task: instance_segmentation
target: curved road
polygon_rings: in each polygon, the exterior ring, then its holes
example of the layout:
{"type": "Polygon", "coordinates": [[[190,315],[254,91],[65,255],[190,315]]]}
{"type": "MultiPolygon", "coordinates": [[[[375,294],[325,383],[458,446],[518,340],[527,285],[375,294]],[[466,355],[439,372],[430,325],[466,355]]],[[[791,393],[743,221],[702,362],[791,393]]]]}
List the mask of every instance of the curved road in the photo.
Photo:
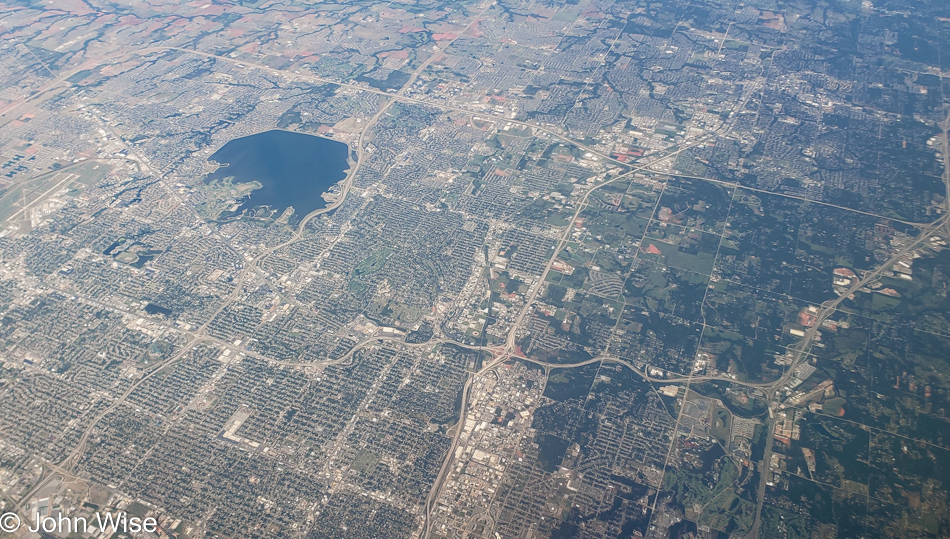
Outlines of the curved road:
{"type": "MultiPolygon", "coordinates": [[[[49,470],[59,474],[70,474],[86,444],[95,425],[118,406],[139,386],[167,366],[176,362],[201,341],[228,344],[205,334],[207,326],[214,317],[239,297],[249,272],[256,271],[260,261],[277,250],[301,239],[306,225],[313,219],[337,208],[344,202],[351,190],[353,181],[365,159],[364,145],[367,134],[391,106],[398,101],[436,107],[448,112],[460,112],[529,128],[566,141],[605,160],[629,168],[629,164],[622,163],[603,153],[544,126],[515,120],[491,113],[463,109],[405,95],[425,69],[441,55],[435,52],[413,72],[408,82],[394,94],[355,84],[286,71],[251,62],[183,48],[159,46],[118,53],[92,60],[64,73],[28,97],[12,104],[0,113],[3,124],[11,120],[10,112],[43,99],[54,90],[71,86],[67,79],[75,73],[123,57],[173,51],[207,57],[264,70],[297,79],[335,85],[385,96],[390,99],[362,127],[356,146],[357,160],[342,183],[340,195],[326,207],[306,215],[299,224],[294,237],[265,251],[248,261],[236,280],[235,287],[220,309],[193,334],[177,354],[159,363],[133,384],[107,408],[95,416],[84,431],[78,444],[60,465],[51,465],[49,470]]],[[[797,366],[807,357],[820,325],[851,294],[877,278],[908,252],[939,230],[945,233],[950,222],[950,146],[948,142],[949,114],[943,126],[945,172],[944,178],[947,188],[947,214],[923,228],[916,239],[854,285],[844,294],[823,304],[814,324],[795,348],[792,362],[783,376],[774,382],[762,383],[743,382],[720,376],[697,376],[670,378],[653,378],[621,358],[604,356],[573,364],[559,364],[519,358],[548,368],[572,368],[603,361],[623,364],[647,381],[662,383],[681,383],[692,381],[714,380],[763,389],[774,406],[775,395],[789,379],[797,366]]],[[[517,332],[531,308],[558,253],[568,243],[574,222],[586,206],[590,195],[594,190],[639,171],[648,170],[656,164],[709,139],[711,132],[666,155],[653,156],[650,163],[632,168],[627,172],[607,182],[594,186],[585,193],[543,273],[526,295],[525,304],[512,326],[503,351],[467,379],[463,387],[461,413],[451,448],[426,503],[423,537],[429,534],[431,512],[449,470],[464,422],[471,383],[475,376],[481,376],[512,357],[517,332]]],[[[767,470],[775,424],[770,418],[768,440],[758,495],[757,514],[749,537],[757,537],[767,478],[767,470]]],[[[341,358],[318,363],[277,362],[289,366],[308,366],[343,362],[359,349],[380,339],[374,337],[360,342],[341,358]]],[[[457,36],[463,36],[492,5],[488,4],[457,36]]],[[[438,338],[435,342],[448,342],[471,349],[494,350],[490,347],[473,347],[438,338]]],[[[28,495],[50,479],[45,474],[28,495]]],[[[450,48],[455,39],[441,49],[450,48]]],[[[144,164],[142,156],[135,155],[144,164]]],[[[433,341],[418,345],[431,345],[433,341]]]]}

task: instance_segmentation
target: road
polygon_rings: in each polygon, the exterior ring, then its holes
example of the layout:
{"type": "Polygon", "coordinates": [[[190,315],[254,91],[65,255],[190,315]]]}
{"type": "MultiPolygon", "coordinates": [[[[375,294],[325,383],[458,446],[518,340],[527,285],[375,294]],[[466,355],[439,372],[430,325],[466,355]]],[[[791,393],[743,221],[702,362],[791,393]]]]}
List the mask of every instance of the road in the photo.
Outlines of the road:
{"type": "Polygon", "coordinates": [[[126,398],[145,382],[166,367],[178,361],[203,339],[192,339],[184,345],[180,351],[167,359],[152,366],[150,370],[129,386],[120,396],[115,398],[112,404],[94,417],[83,432],[78,443],[71,453],[57,465],[68,471],[72,471],[75,467],[95,426],[107,415],[113,411],[124,402],[126,398]]]}
{"type": "MultiPolygon", "coordinates": [[[[421,74],[439,55],[434,53],[414,71],[407,82],[394,94],[372,89],[372,93],[384,95],[389,98],[369,121],[363,122],[355,147],[357,159],[340,185],[341,190],[338,196],[325,207],[311,212],[301,219],[294,237],[262,252],[247,263],[237,278],[234,290],[219,308],[200,328],[203,332],[216,316],[235,301],[243,291],[243,285],[249,272],[256,271],[261,260],[277,251],[298,241],[303,238],[306,225],[313,219],[336,209],[344,203],[352,188],[353,182],[366,159],[365,141],[367,135],[392,105],[404,97],[405,93],[421,74]]],[[[447,48],[468,31],[491,6],[489,3],[457,36],[444,47],[447,48]]],[[[243,65],[249,64],[225,57],[178,48],[169,47],[169,49],[211,57],[243,65]]],[[[255,67],[272,72],[294,76],[295,74],[261,65],[251,64],[255,67]]],[[[317,77],[309,77],[311,80],[346,86],[355,86],[335,82],[317,77]]],[[[371,91],[358,85],[359,90],[371,91]]]]}
{"type": "Polygon", "coordinates": [[[776,422],[774,415],[778,404],[775,400],[775,396],[793,374],[795,368],[809,356],[812,343],[823,321],[835,311],[839,305],[851,295],[878,278],[883,272],[888,270],[904,256],[923,242],[936,232],[948,233],[947,226],[950,221],[950,154],[950,112],[942,127],[943,133],[944,181],[947,195],[944,215],[924,228],[913,241],[901,249],[885,262],[872,271],[864,275],[862,279],[837,298],[823,303],[814,323],[808,330],[802,340],[795,348],[792,362],[783,376],[771,385],[767,392],[767,399],[772,409],[769,415],[767,436],[764,456],[759,468],[760,478],[757,494],[756,516],[747,538],[758,538],[761,521],[761,515],[770,474],[769,468],[776,422]]]}
{"type": "MultiPolygon", "coordinates": [[[[705,144],[721,133],[729,132],[732,122],[726,122],[716,131],[712,131],[685,142],[679,147],[667,152],[645,156],[649,161],[632,167],[626,172],[605,182],[592,186],[583,195],[539,278],[533,283],[525,297],[525,304],[512,324],[506,339],[504,351],[499,354],[466,380],[465,388],[469,387],[472,379],[485,374],[511,358],[514,352],[517,333],[534,306],[535,301],[560,252],[569,242],[574,225],[581,213],[587,206],[591,194],[596,190],[631,176],[636,173],[650,170],[658,164],[687,150],[701,144],[705,144]]],[[[421,537],[428,538],[431,525],[431,512],[438,498],[454,459],[454,453],[467,408],[468,393],[466,388],[463,392],[462,412],[451,448],[427,499],[421,537]]],[[[548,364],[531,360],[528,361],[547,367],[569,368],[614,358],[595,358],[578,364],[548,364]]],[[[746,97],[735,105],[734,111],[738,112],[745,106],[754,94],[756,84],[747,89],[746,97]]],[[[629,364],[623,363],[636,372],[640,373],[629,364]]],[[[572,140],[572,144],[583,147],[572,140]]],[[[713,380],[719,377],[708,377],[713,380]]],[[[669,382],[674,380],[663,380],[669,382]]]]}
{"type": "MultiPolygon", "coordinates": [[[[513,322],[506,338],[504,349],[478,371],[467,378],[463,388],[461,411],[452,444],[427,498],[421,537],[427,538],[431,532],[431,514],[454,460],[454,454],[463,425],[468,403],[468,391],[474,378],[484,375],[511,358],[516,348],[517,332],[532,309],[535,300],[561,250],[569,243],[571,233],[574,229],[574,224],[582,211],[586,208],[589,197],[594,191],[655,165],[659,162],[665,160],[706,141],[708,137],[701,137],[676,150],[661,156],[653,158],[650,162],[634,168],[629,171],[610,180],[591,187],[583,196],[560,238],[540,277],[533,283],[525,297],[525,304],[513,322]]],[[[564,368],[577,367],[602,360],[597,358],[575,364],[550,364],[518,357],[543,366],[555,366],[564,368]]]]}
{"type": "Polygon", "coordinates": [[[683,178],[694,179],[721,185],[728,188],[739,189],[750,192],[765,194],[771,196],[798,200],[805,203],[819,206],[828,207],[864,215],[875,218],[905,224],[916,227],[925,226],[930,222],[917,222],[907,221],[899,218],[886,216],[862,210],[855,209],[840,205],[811,199],[802,196],[779,192],[765,190],[742,184],[735,182],[719,180],[708,177],[677,173],[674,176],[678,178],[683,178]]]}
{"type": "Polygon", "coordinates": [[[454,461],[454,457],[464,425],[468,405],[470,388],[475,377],[468,375],[462,389],[461,404],[459,417],[454,429],[453,439],[436,480],[431,488],[427,498],[424,510],[424,521],[422,529],[421,537],[428,538],[431,532],[430,528],[432,523],[432,511],[441,492],[441,489],[451,469],[451,466],[454,461]]]}
{"type": "MultiPolygon", "coordinates": [[[[606,161],[628,168],[628,172],[589,189],[582,198],[539,279],[532,285],[506,339],[504,348],[477,372],[467,378],[463,386],[460,416],[451,448],[426,503],[423,536],[430,534],[431,512],[451,465],[467,411],[469,392],[474,378],[485,374],[512,357],[518,332],[529,315],[558,254],[569,243],[574,223],[587,206],[590,196],[595,190],[635,173],[649,170],[659,163],[712,138],[713,133],[694,139],[680,148],[664,154],[647,156],[649,163],[631,167],[594,148],[584,145],[553,129],[533,123],[516,120],[489,112],[479,112],[406,95],[412,86],[429,66],[441,56],[438,52],[431,55],[413,71],[407,83],[394,93],[368,87],[280,69],[247,61],[179,47],[149,47],[115,54],[88,61],[72,70],[62,73],[29,97],[13,103],[0,113],[3,123],[11,121],[16,110],[44,99],[55,91],[71,87],[67,79],[75,73],[132,55],[148,55],[170,51],[206,57],[263,70],[293,79],[333,85],[384,96],[386,101],[372,118],[363,123],[355,147],[357,158],[341,185],[340,195],[325,208],[312,212],[301,219],[294,237],[263,252],[247,262],[235,281],[235,288],[215,313],[195,332],[187,332],[188,341],[177,354],[155,365],[87,425],[76,447],[59,465],[50,465],[49,470],[19,503],[18,507],[56,474],[70,474],[84,449],[95,426],[107,415],[121,405],[132,392],[162,369],[176,362],[199,343],[208,342],[232,348],[230,344],[206,334],[208,324],[243,293],[243,286],[250,273],[259,271],[258,265],[266,256],[301,239],[307,224],[315,218],[339,207],[349,195],[355,178],[366,158],[365,142],[368,134],[394,103],[401,102],[435,107],[447,112],[457,112],[529,128],[567,142],[606,161]]],[[[793,360],[781,379],[767,383],[750,383],[719,376],[693,376],[666,378],[651,377],[621,358],[604,356],[577,363],[563,364],[526,360],[547,368],[573,368],[597,362],[612,362],[625,365],[647,381],[661,383],[690,383],[700,381],[721,381],[764,390],[774,409],[776,395],[787,382],[798,365],[807,358],[822,321],[832,314],[847,297],[877,278],[907,253],[937,231],[950,232],[950,145],[948,141],[949,115],[943,125],[944,179],[947,191],[946,212],[943,217],[925,226],[915,239],[837,298],[823,303],[814,323],[793,351],[793,360]]],[[[757,537],[768,476],[767,470],[776,420],[770,416],[768,427],[769,434],[758,493],[757,511],[750,537],[757,537]]],[[[339,363],[348,360],[358,350],[381,339],[374,337],[360,342],[341,358],[318,363],[276,362],[288,366],[308,366],[339,363]]],[[[441,342],[478,350],[495,350],[489,347],[473,347],[445,339],[438,339],[417,346],[426,346],[441,342]]],[[[492,5],[488,4],[458,35],[457,39],[466,33],[492,5]]],[[[146,167],[147,160],[136,152],[132,145],[126,144],[136,161],[146,167]]],[[[708,178],[696,178],[746,189],[737,185],[708,178]]],[[[125,141],[107,122],[103,122],[119,140],[125,141]]],[[[269,358],[245,351],[241,352],[263,359],[269,358]]],[[[851,211],[855,210],[823,203],[814,202],[851,211]]],[[[872,213],[857,211],[866,215],[881,217],[872,213]]],[[[441,49],[452,46],[454,39],[441,49]]]]}
{"type": "MultiPolygon", "coordinates": [[[[187,332],[189,339],[179,352],[166,360],[152,366],[151,370],[137,380],[121,395],[115,398],[112,403],[89,422],[72,452],[57,466],[67,472],[71,472],[77,464],[94,429],[101,420],[124,402],[128,396],[156,373],[179,360],[200,342],[209,342],[226,345],[229,349],[234,347],[219,339],[207,335],[207,327],[215,317],[236,300],[243,291],[243,284],[250,272],[258,271],[258,262],[279,249],[300,240],[305,226],[312,219],[321,214],[331,211],[344,202],[354,179],[364,160],[365,155],[364,142],[367,134],[391,106],[400,99],[419,76],[439,55],[435,54],[418,66],[407,82],[395,95],[379,91],[390,98],[369,121],[363,123],[356,149],[358,159],[343,182],[341,193],[334,202],[326,207],[310,213],[301,220],[294,238],[265,250],[247,263],[235,280],[234,289],[217,310],[194,332],[187,332]]],[[[105,122],[100,119],[103,124],[118,140],[123,141],[129,150],[129,155],[146,168],[148,160],[136,152],[135,148],[105,122]]],[[[340,358],[319,363],[309,362],[306,366],[340,363],[347,360],[360,348],[379,339],[373,338],[361,342],[340,358]]],[[[455,39],[465,34],[493,4],[489,4],[470,21],[455,39]]],[[[69,75],[65,74],[49,85],[40,94],[47,92],[66,80],[69,75]]],[[[185,50],[167,47],[157,48],[144,49],[149,53],[165,50],[185,50]]],[[[294,366],[304,366],[300,363],[275,361],[280,364],[294,366]]],[[[113,60],[131,53],[106,57],[113,60]]],[[[31,492],[45,483],[43,479],[31,492]]],[[[89,63],[83,65],[82,69],[88,69],[89,63]]],[[[175,191],[171,190],[172,196],[177,197],[175,191]]],[[[241,350],[245,354],[258,355],[241,350]]],[[[453,343],[464,347],[468,345],[453,343]]],[[[453,39],[446,47],[451,46],[453,39]]]]}
{"type": "MultiPolygon", "coordinates": [[[[273,67],[251,61],[186,48],[169,46],[154,46],[113,54],[85,62],[81,65],[65,72],[28,97],[13,103],[0,113],[0,126],[16,118],[9,113],[24,106],[40,102],[55,90],[65,89],[74,86],[66,80],[74,74],[103,65],[112,61],[131,56],[143,56],[172,51],[223,61],[241,67],[249,67],[261,70],[293,80],[323,84],[328,84],[368,93],[384,96],[392,102],[402,102],[416,104],[440,109],[446,112],[455,112],[532,129],[560,139],[601,158],[621,166],[627,166],[627,164],[555,130],[540,124],[512,119],[487,110],[480,111],[450,106],[437,101],[407,96],[405,93],[421,74],[439,55],[435,54],[415,71],[407,83],[396,93],[376,89],[366,85],[345,82],[273,67]]],[[[446,50],[455,40],[440,49],[446,50]]],[[[465,32],[459,32],[459,38],[465,32]]]]}

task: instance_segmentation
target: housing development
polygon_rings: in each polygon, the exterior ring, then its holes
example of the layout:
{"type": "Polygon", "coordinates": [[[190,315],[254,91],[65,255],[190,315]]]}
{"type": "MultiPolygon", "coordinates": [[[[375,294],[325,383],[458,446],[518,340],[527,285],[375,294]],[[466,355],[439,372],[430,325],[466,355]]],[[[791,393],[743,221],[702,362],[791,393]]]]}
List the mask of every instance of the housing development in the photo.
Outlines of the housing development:
{"type": "Polygon", "coordinates": [[[940,0],[596,0],[350,1],[232,0],[0,2],[0,537],[121,538],[825,538],[950,536],[950,4],[940,0]],[[106,526],[119,514],[139,525],[106,526]]]}

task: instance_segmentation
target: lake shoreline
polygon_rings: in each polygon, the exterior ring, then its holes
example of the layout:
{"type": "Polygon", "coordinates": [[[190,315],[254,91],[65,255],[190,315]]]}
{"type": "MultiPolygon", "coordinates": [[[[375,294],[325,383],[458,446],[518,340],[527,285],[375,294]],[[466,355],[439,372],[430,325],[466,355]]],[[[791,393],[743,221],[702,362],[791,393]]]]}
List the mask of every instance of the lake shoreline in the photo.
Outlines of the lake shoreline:
{"type": "Polygon", "coordinates": [[[231,140],[209,156],[208,161],[214,168],[204,178],[205,185],[229,179],[235,184],[257,183],[261,186],[248,194],[228,216],[220,216],[227,220],[244,217],[258,217],[261,210],[266,211],[268,220],[283,215],[292,207],[292,212],[287,220],[298,218],[327,207],[339,196],[339,190],[333,188],[345,180],[352,166],[349,146],[345,143],[320,136],[279,129],[273,129],[231,140]]]}

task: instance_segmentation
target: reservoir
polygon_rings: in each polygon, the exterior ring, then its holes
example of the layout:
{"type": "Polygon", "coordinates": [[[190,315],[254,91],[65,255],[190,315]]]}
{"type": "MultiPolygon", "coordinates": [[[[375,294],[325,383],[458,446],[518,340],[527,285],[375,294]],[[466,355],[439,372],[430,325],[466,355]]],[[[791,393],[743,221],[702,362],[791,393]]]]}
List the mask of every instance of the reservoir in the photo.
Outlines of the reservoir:
{"type": "Polygon", "coordinates": [[[237,215],[262,207],[270,208],[278,216],[289,207],[294,208],[294,219],[298,220],[312,211],[326,207],[327,203],[321,195],[346,177],[349,150],[346,144],[326,138],[282,130],[273,130],[231,140],[210,156],[209,160],[222,165],[206,177],[205,182],[221,181],[231,178],[234,184],[256,182],[261,186],[249,195],[232,214],[237,215]]]}

